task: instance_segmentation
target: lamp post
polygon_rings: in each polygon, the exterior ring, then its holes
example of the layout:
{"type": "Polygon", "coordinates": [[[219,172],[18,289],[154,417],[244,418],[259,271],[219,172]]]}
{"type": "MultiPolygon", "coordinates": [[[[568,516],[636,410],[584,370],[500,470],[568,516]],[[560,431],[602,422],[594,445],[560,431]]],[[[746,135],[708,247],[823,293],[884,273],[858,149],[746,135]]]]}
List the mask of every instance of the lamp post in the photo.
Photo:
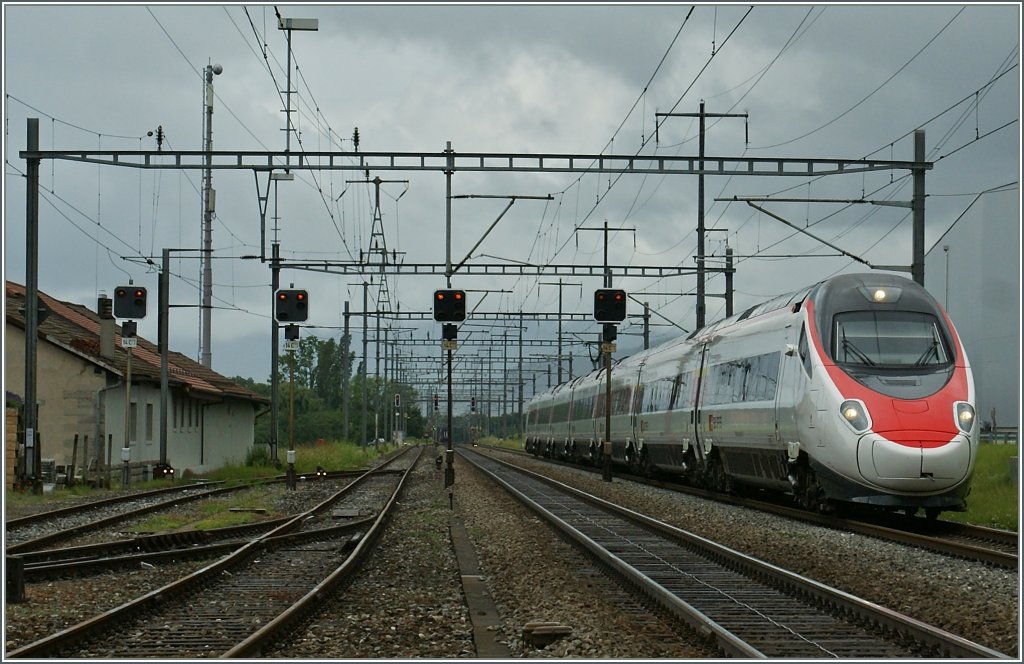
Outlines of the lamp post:
{"type": "Polygon", "coordinates": [[[206,368],[212,368],[211,336],[212,330],[212,219],[215,206],[215,193],[212,187],[212,122],[214,93],[213,86],[213,77],[222,73],[223,69],[220,64],[206,65],[204,90],[205,106],[205,164],[203,197],[204,205],[202,237],[203,237],[202,300],[201,314],[202,320],[202,332],[200,362],[206,368]]]}

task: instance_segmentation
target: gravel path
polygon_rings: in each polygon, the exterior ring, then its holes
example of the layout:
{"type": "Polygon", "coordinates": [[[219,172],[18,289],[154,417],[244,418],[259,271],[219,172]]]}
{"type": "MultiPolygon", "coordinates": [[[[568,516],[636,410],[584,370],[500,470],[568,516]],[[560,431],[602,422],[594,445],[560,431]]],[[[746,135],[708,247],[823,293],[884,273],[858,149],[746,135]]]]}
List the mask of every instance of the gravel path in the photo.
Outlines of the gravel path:
{"type": "MultiPolygon", "coordinates": [[[[702,658],[715,656],[689,634],[676,635],[648,611],[624,598],[616,585],[592,571],[590,564],[499,488],[492,487],[457,456],[452,507],[428,448],[381,543],[381,555],[375,556],[337,602],[321,616],[296,630],[294,638],[266,657],[339,658],[475,658],[470,617],[463,600],[458,566],[450,542],[448,524],[453,515],[460,517],[475,545],[485,579],[503,621],[498,639],[507,645],[513,657],[587,658],[702,658]],[[538,619],[571,626],[572,634],[540,650],[523,641],[522,626],[538,619]]],[[[1018,653],[1019,579],[1017,574],[850,534],[845,534],[617,480],[607,483],[594,476],[517,457],[515,462],[542,469],[563,481],[668,522],[941,627],[1015,657],[1018,653]]],[[[130,573],[27,585],[28,602],[6,606],[6,645],[8,650],[153,589],[188,571],[185,565],[163,565],[130,573]]]]}

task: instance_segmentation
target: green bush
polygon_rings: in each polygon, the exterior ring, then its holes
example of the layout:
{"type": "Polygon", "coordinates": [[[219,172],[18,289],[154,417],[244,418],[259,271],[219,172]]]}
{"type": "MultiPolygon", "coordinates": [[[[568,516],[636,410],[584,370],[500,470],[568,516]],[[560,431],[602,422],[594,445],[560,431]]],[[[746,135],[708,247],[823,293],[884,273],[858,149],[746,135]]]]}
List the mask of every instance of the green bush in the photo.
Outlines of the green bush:
{"type": "Polygon", "coordinates": [[[266,467],[274,465],[271,459],[269,444],[263,444],[257,443],[248,450],[244,464],[245,466],[254,467],[266,467]]]}

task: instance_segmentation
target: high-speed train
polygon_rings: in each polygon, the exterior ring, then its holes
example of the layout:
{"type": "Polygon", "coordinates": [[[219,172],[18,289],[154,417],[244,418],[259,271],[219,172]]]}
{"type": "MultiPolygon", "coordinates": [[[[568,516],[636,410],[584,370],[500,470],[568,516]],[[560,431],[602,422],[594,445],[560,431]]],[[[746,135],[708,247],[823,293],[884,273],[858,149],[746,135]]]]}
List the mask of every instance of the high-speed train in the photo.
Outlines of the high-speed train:
{"type": "MultiPolygon", "coordinates": [[[[915,282],[895,275],[867,273],[838,276],[752,307],[746,311],[615,363],[611,369],[610,442],[612,460],[640,471],[675,474],[694,484],[725,491],[759,488],[789,493],[804,508],[827,511],[850,504],[936,516],[942,511],[964,511],[979,440],[972,370],[951,320],[934,298],[915,282]]],[[[525,447],[531,453],[598,464],[606,459],[606,373],[603,368],[537,395],[528,403],[525,447]]]]}

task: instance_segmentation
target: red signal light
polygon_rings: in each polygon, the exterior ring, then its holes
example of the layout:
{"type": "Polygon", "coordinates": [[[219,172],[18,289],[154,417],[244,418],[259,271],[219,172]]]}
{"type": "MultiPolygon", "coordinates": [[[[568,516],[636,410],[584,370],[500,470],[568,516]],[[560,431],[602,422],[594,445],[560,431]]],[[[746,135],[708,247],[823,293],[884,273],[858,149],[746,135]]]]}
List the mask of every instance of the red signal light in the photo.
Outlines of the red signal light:
{"type": "Polygon", "coordinates": [[[113,311],[115,318],[124,318],[132,320],[140,319],[146,317],[146,298],[147,290],[143,287],[138,287],[130,284],[126,286],[115,287],[114,294],[113,311]]]}
{"type": "Polygon", "coordinates": [[[621,289],[596,289],[594,295],[594,319],[601,322],[616,321],[621,321],[625,319],[626,313],[626,292],[621,289]]]}
{"type": "Polygon", "coordinates": [[[465,320],[466,298],[465,292],[461,290],[444,289],[434,291],[434,319],[440,322],[457,321],[461,321],[465,320]]]}
{"type": "Polygon", "coordinates": [[[275,312],[275,319],[281,322],[297,322],[306,321],[308,317],[308,292],[305,290],[299,290],[287,289],[278,291],[276,295],[275,312]]]}

